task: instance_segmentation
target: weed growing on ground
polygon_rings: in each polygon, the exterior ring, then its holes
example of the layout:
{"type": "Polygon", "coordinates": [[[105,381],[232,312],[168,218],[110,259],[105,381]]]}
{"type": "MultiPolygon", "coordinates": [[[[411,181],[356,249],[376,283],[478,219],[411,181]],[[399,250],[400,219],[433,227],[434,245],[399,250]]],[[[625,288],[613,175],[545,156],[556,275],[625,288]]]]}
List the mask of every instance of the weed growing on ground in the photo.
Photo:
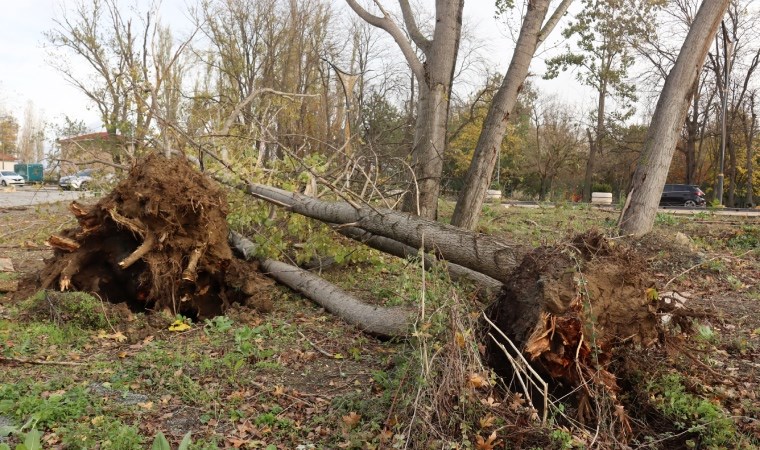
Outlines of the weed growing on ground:
{"type": "Polygon", "coordinates": [[[677,427],[694,435],[690,445],[694,448],[706,448],[710,449],[731,448],[737,448],[740,439],[733,421],[726,414],[721,408],[708,400],[687,392],[681,375],[674,373],[664,375],[650,382],[647,389],[651,396],[651,401],[658,410],[675,423],[677,427]]]}

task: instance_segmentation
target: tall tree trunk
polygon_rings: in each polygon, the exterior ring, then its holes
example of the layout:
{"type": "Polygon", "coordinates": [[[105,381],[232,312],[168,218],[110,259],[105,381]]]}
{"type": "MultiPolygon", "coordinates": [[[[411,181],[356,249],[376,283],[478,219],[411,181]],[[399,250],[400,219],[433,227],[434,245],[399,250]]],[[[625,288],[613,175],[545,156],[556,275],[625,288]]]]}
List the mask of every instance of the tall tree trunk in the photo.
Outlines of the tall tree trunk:
{"type": "MultiPolygon", "coordinates": [[[[423,65],[424,79],[418,79],[419,89],[419,102],[414,145],[412,152],[412,167],[414,175],[409,191],[404,200],[401,210],[429,219],[437,219],[437,205],[443,168],[443,155],[446,145],[451,88],[460,44],[464,0],[436,0],[436,23],[432,41],[421,41],[421,37],[414,37],[415,26],[411,31],[413,40],[421,42],[427,58],[423,65]]],[[[409,18],[405,17],[407,24],[411,23],[409,18]]]]}
{"type": "Polygon", "coordinates": [[[417,81],[419,89],[418,115],[416,119],[415,140],[411,156],[412,178],[409,191],[402,205],[402,210],[434,220],[437,215],[437,204],[443,165],[443,153],[446,147],[446,136],[451,89],[460,44],[464,0],[436,0],[436,17],[432,40],[426,38],[418,27],[408,0],[399,0],[406,29],[406,34],[378,3],[382,16],[372,15],[354,0],[346,0],[349,7],[366,22],[387,32],[394,40],[404,55],[417,81]],[[424,64],[417,56],[412,41],[425,56],[424,64]]]}
{"type": "Polygon", "coordinates": [[[695,83],[705,59],[712,39],[729,3],[729,0],[703,0],[673,68],[667,77],[655,110],[633,178],[626,202],[620,217],[619,227],[622,234],[632,234],[638,236],[648,233],[653,227],[658,201],[666,180],[680,130],[683,126],[689,104],[688,91],[695,83]]]}
{"type": "Polygon", "coordinates": [[[450,85],[446,86],[439,84],[430,89],[422,83],[419,88],[419,95],[418,112],[416,121],[414,146],[412,150],[412,166],[414,178],[410,184],[409,191],[404,199],[402,210],[426,218],[437,219],[437,203],[443,166],[443,154],[446,144],[446,130],[448,123],[450,85]]]}
{"type": "Polygon", "coordinates": [[[464,179],[464,186],[459,196],[451,221],[452,225],[467,229],[474,229],[481,211],[486,191],[489,187],[511,112],[514,108],[518,95],[527,76],[530,64],[543,33],[541,28],[548,10],[549,0],[534,0],[529,2],[513,56],[503,81],[490,106],[470,165],[464,179]]]}
{"type": "Polygon", "coordinates": [[[754,154],[753,143],[756,131],[757,115],[755,109],[755,93],[753,92],[749,98],[749,117],[745,114],[744,124],[745,128],[745,143],[747,151],[746,160],[746,169],[747,175],[746,192],[747,190],[745,205],[750,208],[754,206],[753,179],[754,154]]]}
{"type": "Polygon", "coordinates": [[[685,151],[685,160],[686,164],[685,177],[685,182],[690,185],[695,184],[696,172],[696,143],[700,137],[699,126],[699,102],[700,98],[696,84],[691,97],[692,107],[690,116],[686,122],[686,131],[687,133],[685,151]]]}
{"type": "Polygon", "coordinates": [[[728,173],[729,177],[729,186],[727,203],[729,207],[736,207],[735,199],[737,176],[737,170],[736,145],[729,131],[727,138],[727,145],[729,152],[729,163],[730,165],[728,173]]]}
{"type": "Polygon", "coordinates": [[[601,148],[604,132],[604,118],[606,102],[606,82],[604,81],[600,84],[599,91],[596,126],[595,133],[595,139],[590,141],[589,156],[586,167],[584,179],[583,194],[583,199],[586,203],[591,201],[593,180],[596,158],[602,153],[601,148]]]}

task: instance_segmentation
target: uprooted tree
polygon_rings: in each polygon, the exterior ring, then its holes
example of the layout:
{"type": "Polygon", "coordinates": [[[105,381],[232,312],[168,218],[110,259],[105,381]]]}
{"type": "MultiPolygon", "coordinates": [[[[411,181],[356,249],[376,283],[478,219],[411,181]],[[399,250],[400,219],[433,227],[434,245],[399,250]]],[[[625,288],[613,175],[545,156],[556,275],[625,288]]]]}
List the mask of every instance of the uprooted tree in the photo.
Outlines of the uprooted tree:
{"type": "MultiPolygon", "coordinates": [[[[127,179],[92,207],[71,203],[79,226],[49,239],[56,252],[41,274],[41,287],[92,291],[112,301],[126,300],[138,308],[165,309],[201,318],[220,314],[234,302],[264,310],[270,305],[266,288],[270,283],[263,273],[297,290],[339,316],[376,336],[404,336],[415,318],[412,310],[365,305],[345,292],[303,269],[268,259],[248,262],[235,258],[228,242],[225,193],[218,183],[195,170],[185,158],[149,155],[134,166],[127,179]]],[[[583,405],[596,398],[600,388],[613,399],[618,387],[607,367],[622,342],[652,343],[657,336],[654,299],[646,295],[649,283],[644,263],[621,244],[612,245],[600,234],[589,233],[567,244],[530,251],[509,242],[395,211],[340,201],[325,201],[265,185],[246,183],[240,187],[252,195],[289,210],[337,226],[348,227],[431,253],[429,258],[451,262],[504,284],[502,292],[486,313],[494,325],[484,326],[482,338],[487,345],[487,361],[503,376],[510,372],[504,349],[513,344],[531,358],[542,375],[569,389],[580,389],[583,405]]],[[[238,251],[249,256],[256,251],[252,242],[233,232],[230,240],[238,251]]],[[[587,416],[590,410],[585,406],[579,411],[587,416]]],[[[352,237],[365,239],[360,232],[352,237]]]]}

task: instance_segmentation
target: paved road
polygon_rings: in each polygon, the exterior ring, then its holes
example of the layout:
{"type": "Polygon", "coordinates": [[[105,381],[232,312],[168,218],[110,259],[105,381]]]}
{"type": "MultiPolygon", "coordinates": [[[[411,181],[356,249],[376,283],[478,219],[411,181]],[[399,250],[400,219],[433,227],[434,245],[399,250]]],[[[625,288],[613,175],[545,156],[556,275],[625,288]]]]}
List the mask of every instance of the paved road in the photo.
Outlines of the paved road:
{"type": "Polygon", "coordinates": [[[61,190],[56,187],[49,187],[25,186],[16,188],[15,192],[10,189],[0,189],[0,208],[11,207],[28,206],[46,203],[53,203],[63,201],[68,201],[85,198],[94,196],[91,192],[69,191],[65,191],[61,190]]]}
{"type": "MultiPolygon", "coordinates": [[[[695,215],[701,213],[706,213],[710,215],[750,217],[753,218],[760,218],[760,209],[732,208],[716,208],[694,207],[659,207],[657,212],[678,215],[695,215]]],[[[539,208],[552,207],[553,203],[545,202],[540,203],[532,201],[504,201],[500,203],[507,208],[512,207],[539,208]]],[[[620,211],[620,208],[614,205],[610,206],[598,206],[597,204],[596,208],[615,211],[620,211]]]]}

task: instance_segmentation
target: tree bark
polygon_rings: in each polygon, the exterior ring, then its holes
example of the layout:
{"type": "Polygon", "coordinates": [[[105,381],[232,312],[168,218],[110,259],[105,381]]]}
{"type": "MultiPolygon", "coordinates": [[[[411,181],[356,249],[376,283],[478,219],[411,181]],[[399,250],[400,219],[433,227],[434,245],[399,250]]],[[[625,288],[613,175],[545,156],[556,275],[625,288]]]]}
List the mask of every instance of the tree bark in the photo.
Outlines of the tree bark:
{"type": "MultiPolygon", "coordinates": [[[[268,259],[260,260],[260,265],[265,274],[279,282],[300,293],[347,322],[355,325],[363,331],[376,336],[392,338],[406,336],[414,316],[413,311],[401,308],[389,308],[370,305],[363,302],[334,285],[319,277],[307,271],[291,265],[268,259]]],[[[255,244],[238,233],[231,232],[229,238],[230,244],[248,259],[255,253],[255,244]]]]}
{"type": "Polygon", "coordinates": [[[408,194],[404,198],[402,210],[431,220],[437,218],[437,204],[443,165],[443,153],[446,147],[446,135],[448,120],[451,88],[460,42],[464,0],[436,0],[436,19],[432,39],[427,39],[419,30],[407,0],[400,1],[405,26],[412,42],[421,50],[425,57],[424,64],[417,57],[410,41],[386,11],[377,3],[383,15],[375,16],[363,8],[354,0],[346,0],[347,4],[366,22],[387,32],[399,46],[418,82],[419,94],[414,143],[411,156],[411,168],[413,173],[408,194]]]}
{"type": "MultiPolygon", "coordinates": [[[[419,250],[397,241],[380,236],[374,235],[359,228],[353,227],[338,227],[337,231],[345,236],[358,241],[370,247],[401,258],[419,257],[419,250]]],[[[483,274],[450,262],[445,266],[453,280],[467,279],[473,282],[482,288],[487,289],[498,289],[503,285],[499,281],[483,274]]],[[[426,269],[431,269],[435,267],[439,264],[438,260],[426,253],[422,255],[426,269]]]]}
{"type": "Polygon", "coordinates": [[[452,225],[471,230],[475,228],[480,215],[486,191],[489,187],[511,112],[513,111],[518,95],[527,76],[530,64],[540,40],[546,39],[541,29],[549,7],[549,0],[535,0],[529,2],[513,56],[506,74],[490,106],[469,167],[464,179],[464,186],[459,196],[451,221],[452,225]]]}
{"type": "Polygon", "coordinates": [[[729,153],[729,168],[728,173],[729,185],[727,203],[727,207],[735,207],[736,205],[735,199],[737,176],[737,170],[736,145],[730,131],[726,135],[727,146],[729,153]]]}
{"type": "Polygon", "coordinates": [[[589,142],[589,156],[586,167],[584,179],[583,194],[583,200],[586,202],[591,202],[592,193],[593,177],[595,167],[596,159],[601,153],[600,151],[604,134],[604,118],[607,92],[606,81],[602,81],[599,88],[598,96],[597,120],[595,134],[595,138],[589,142]]]}
{"type": "Polygon", "coordinates": [[[746,169],[747,175],[746,189],[747,193],[746,197],[745,206],[750,208],[754,206],[753,179],[754,153],[753,142],[755,137],[756,131],[757,115],[755,109],[755,93],[753,92],[749,97],[748,114],[744,114],[744,124],[745,144],[747,149],[746,162],[746,169]]]}
{"type": "Polygon", "coordinates": [[[683,126],[689,104],[688,91],[694,85],[703,64],[712,39],[729,3],[729,0],[703,0],[673,68],[667,77],[655,110],[633,178],[626,202],[620,217],[619,226],[621,234],[643,235],[652,230],[656,213],[658,201],[666,180],[680,130],[683,126]]]}
{"type": "Polygon", "coordinates": [[[245,191],[256,197],[287,208],[292,211],[327,223],[338,224],[349,224],[374,234],[398,241],[414,248],[423,248],[427,252],[433,252],[440,258],[486,275],[502,282],[507,279],[510,271],[518,264],[518,260],[526,251],[520,246],[493,237],[472,232],[406,213],[366,206],[360,207],[343,202],[328,202],[268,186],[249,183],[244,187],[245,191]]]}

